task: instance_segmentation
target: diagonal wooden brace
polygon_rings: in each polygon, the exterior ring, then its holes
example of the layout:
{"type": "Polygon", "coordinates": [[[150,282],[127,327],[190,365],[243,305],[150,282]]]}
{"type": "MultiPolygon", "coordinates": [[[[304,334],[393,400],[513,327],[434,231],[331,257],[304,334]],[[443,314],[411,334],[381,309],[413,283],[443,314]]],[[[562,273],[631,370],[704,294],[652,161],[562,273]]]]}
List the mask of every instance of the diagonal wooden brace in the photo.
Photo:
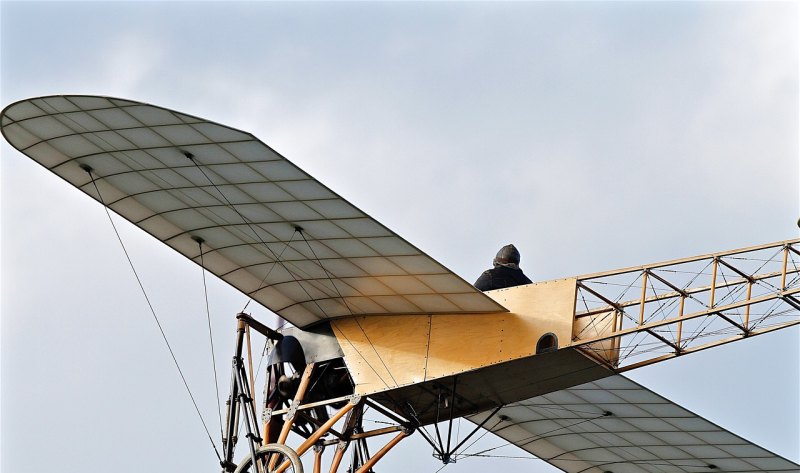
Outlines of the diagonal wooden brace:
{"type": "Polygon", "coordinates": [[[330,473],[336,473],[342,460],[348,445],[348,443],[344,442],[338,442],[329,472],[330,473]]]}
{"type": "Polygon", "coordinates": [[[404,438],[410,435],[410,432],[406,431],[402,431],[391,440],[358,469],[355,473],[365,473],[369,472],[372,467],[390,450],[395,446],[404,438]]]}
{"type": "MultiPolygon", "coordinates": [[[[295,409],[302,401],[308,388],[308,387],[314,367],[313,363],[307,365],[302,376],[301,381],[292,404],[295,409]]],[[[294,423],[295,413],[291,410],[290,410],[279,436],[277,443],[280,444],[285,444],[286,439],[288,436],[294,423]]]]}
{"type": "MultiPolygon", "coordinates": [[[[360,398],[357,397],[343,407],[327,421],[321,426],[307,439],[297,448],[296,452],[300,457],[309,449],[323,436],[346,414],[356,405],[360,402],[360,398]]],[[[290,465],[290,462],[286,461],[273,473],[281,473],[287,469],[290,465]]]]}

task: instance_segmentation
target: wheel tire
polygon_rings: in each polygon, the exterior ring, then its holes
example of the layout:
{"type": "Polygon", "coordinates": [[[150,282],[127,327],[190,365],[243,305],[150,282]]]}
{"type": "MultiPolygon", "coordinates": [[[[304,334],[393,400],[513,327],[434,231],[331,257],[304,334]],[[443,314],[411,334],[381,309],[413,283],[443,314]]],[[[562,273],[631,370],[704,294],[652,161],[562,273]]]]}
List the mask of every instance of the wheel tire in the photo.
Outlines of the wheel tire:
{"type": "MultiPolygon", "coordinates": [[[[277,454],[279,458],[275,465],[275,469],[288,460],[291,465],[285,472],[303,473],[303,466],[297,453],[291,448],[282,444],[268,444],[256,450],[256,455],[257,459],[262,461],[269,457],[273,454],[277,454]]],[[[255,473],[258,471],[253,468],[251,455],[248,454],[237,467],[234,473],[255,473]]],[[[266,473],[272,473],[272,470],[268,470],[268,466],[263,471],[266,473]]]]}

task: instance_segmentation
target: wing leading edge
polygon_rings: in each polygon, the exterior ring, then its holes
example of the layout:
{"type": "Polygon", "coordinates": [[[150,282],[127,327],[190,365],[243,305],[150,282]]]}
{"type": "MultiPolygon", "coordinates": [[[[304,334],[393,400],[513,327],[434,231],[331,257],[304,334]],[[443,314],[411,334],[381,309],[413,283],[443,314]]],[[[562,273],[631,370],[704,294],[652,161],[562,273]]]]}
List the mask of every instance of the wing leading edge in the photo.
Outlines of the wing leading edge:
{"type": "Polygon", "coordinates": [[[196,263],[201,263],[211,272],[300,328],[328,319],[356,315],[489,313],[507,310],[449,270],[327,188],[249,133],[163,108],[127,100],[93,96],[50,96],[21,101],[8,106],[2,113],[2,134],[14,147],[196,263]]]}
{"type": "MultiPolygon", "coordinates": [[[[800,472],[800,466],[743,439],[677,405],[621,375],[614,375],[596,381],[511,404],[499,411],[483,425],[500,437],[566,472],[606,473],[727,472],[800,472]]],[[[479,425],[491,413],[482,413],[468,418],[479,425]]]]}

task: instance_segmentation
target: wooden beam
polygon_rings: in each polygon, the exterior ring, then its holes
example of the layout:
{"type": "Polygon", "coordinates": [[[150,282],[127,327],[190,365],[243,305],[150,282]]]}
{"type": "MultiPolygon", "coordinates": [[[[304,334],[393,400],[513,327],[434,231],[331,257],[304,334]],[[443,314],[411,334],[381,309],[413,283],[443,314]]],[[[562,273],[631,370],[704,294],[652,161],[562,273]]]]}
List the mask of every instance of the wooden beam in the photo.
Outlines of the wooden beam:
{"type": "Polygon", "coordinates": [[[678,259],[651,264],[629,267],[620,269],[589,274],[578,276],[577,279],[584,281],[612,275],[622,274],[640,271],[657,269],[662,267],[715,258],[740,254],[755,251],[772,248],[782,247],[788,245],[800,244],[800,239],[792,239],[759,245],[733,250],[678,259]]]}
{"type": "MultiPolygon", "coordinates": [[[[796,288],[788,291],[783,291],[779,293],[762,296],[745,301],[733,303],[702,311],[695,312],[681,317],[680,320],[689,320],[699,317],[710,315],[729,310],[743,307],[750,304],[755,304],[784,297],[800,293],[800,288],[796,288]]],[[[569,346],[576,347],[606,340],[619,336],[623,336],[637,332],[677,323],[679,318],[671,318],[619,331],[613,334],[604,335],[583,340],[575,340],[569,346]]]]}

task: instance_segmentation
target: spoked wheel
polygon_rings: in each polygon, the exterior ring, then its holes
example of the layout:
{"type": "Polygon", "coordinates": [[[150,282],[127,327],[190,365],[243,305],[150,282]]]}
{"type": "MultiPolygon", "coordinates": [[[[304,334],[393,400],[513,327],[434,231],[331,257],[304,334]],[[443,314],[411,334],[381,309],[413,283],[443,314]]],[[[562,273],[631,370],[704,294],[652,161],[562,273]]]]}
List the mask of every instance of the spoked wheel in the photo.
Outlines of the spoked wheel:
{"type": "Polygon", "coordinates": [[[298,456],[294,450],[287,446],[282,444],[267,444],[256,451],[256,460],[259,466],[253,465],[252,456],[248,454],[238,466],[234,473],[274,473],[280,470],[284,464],[288,462],[288,467],[282,471],[288,473],[303,473],[303,466],[298,456]]]}

